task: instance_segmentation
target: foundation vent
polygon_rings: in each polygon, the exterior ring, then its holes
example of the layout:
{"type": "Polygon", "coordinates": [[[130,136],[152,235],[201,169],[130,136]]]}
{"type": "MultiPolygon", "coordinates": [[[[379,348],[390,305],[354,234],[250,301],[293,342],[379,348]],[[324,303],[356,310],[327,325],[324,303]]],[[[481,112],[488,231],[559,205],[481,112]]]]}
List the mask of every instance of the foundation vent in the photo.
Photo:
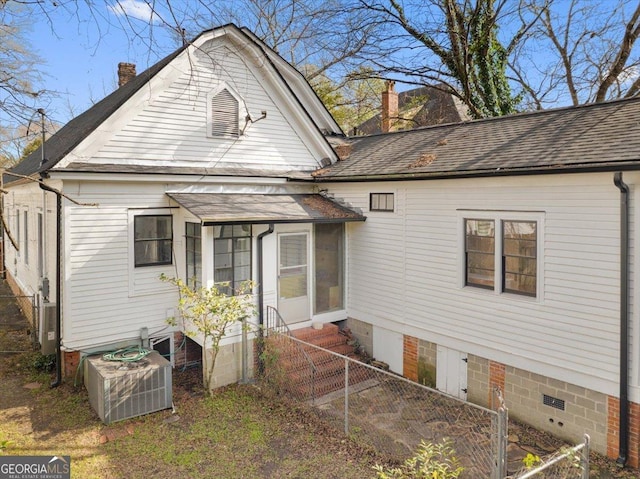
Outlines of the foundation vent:
{"type": "Polygon", "coordinates": [[[563,411],[565,410],[565,401],[561,399],[557,398],[544,394],[543,397],[543,404],[563,411]]]}

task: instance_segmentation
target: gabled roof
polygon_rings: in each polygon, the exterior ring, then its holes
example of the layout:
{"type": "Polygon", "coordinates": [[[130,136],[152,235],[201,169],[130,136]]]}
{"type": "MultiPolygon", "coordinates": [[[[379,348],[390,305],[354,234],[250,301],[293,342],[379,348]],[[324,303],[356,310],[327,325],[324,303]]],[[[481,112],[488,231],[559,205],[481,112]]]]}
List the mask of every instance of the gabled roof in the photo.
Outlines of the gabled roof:
{"type": "Polygon", "coordinates": [[[350,140],[351,150],[344,160],[314,173],[317,181],[349,180],[410,179],[552,173],[575,171],[608,171],[640,168],[640,98],[630,99],[522,114],[364,137],[355,137],[350,140]]]}
{"type": "MultiPolygon", "coordinates": [[[[425,126],[453,123],[470,120],[472,118],[467,113],[467,108],[452,95],[434,86],[423,86],[398,93],[398,110],[399,124],[404,125],[401,129],[406,130],[413,129],[425,126]]],[[[380,112],[356,127],[356,135],[369,135],[381,133],[382,114],[380,112]]]]}
{"type": "MultiPolygon", "coordinates": [[[[303,113],[307,127],[316,130],[319,136],[323,134],[343,136],[340,128],[300,73],[245,28],[240,28],[232,23],[200,33],[189,45],[183,46],[128,82],[78,116],[71,120],[45,142],[45,163],[41,161],[42,155],[40,147],[9,171],[27,176],[45,172],[51,169],[93,132],[161,71],[189,47],[201,39],[218,34],[232,33],[240,38],[242,42],[257,48],[259,54],[267,58],[275,74],[282,80],[283,86],[297,104],[303,113]],[[304,94],[304,100],[311,103],[313,111],[308,111],[300,96],[304,94]],[[288,80],[294,81],[295,85],[290,85],[288,80]]],[[[4,179],[5,185],[19,179],[7,172],[4,179]]],[[[321,139],[330,151],[328,139],[321,139]]],[[[137,173],[134,165],[130,172],[137,173]]],[[[96,165],[96,170],[101,168],[96,165]]]]}
{"type": "MultiPolygon", "coordinates": [[[[88,135],[101,125],[107,119],[134,94],[144,86],[152,78],[182,52],[187,47],[182,47],[177,50],[135,77],[125,84],[78,116],[74,118],[66,124],[45,142],[45,164],[41,160],[42,156],[41,147],[32,153],[9,171],[26,176],[46,171],[54,166],[79,144],[88,135]]],[[[5,183],[16,181],[16,177],[9,175],[5,175],[5,183]]]]}

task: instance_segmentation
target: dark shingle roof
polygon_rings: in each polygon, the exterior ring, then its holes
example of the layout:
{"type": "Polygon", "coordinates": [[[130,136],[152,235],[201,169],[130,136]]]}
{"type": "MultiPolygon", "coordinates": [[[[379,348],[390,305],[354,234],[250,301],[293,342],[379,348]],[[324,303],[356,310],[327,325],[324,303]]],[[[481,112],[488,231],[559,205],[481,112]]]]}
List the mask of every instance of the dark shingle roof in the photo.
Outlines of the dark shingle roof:
{"type": "Polygon", "coordinates": [[[346,159],[315,173],[317,180],[379,179],[498,175],[532,172],[561,172],[574,169],[587,170],[602,170],[640,168],[640,98],[581,106],[515,115],[364,137],[356,137],[351,140],[351,152],[346,159]]]}
{"type": "MultiPolygon", "coordinates": [[[[27,176],[45,171],[51,168],[100,125],[153,77],[183,51],[185,47],[181,47],[177,50],[135,77],[125,84],[78,116],[71,120],[45,142],[45,163],[41,164],[42,153],[40,147],[9,171],[27,176]]],[[[9,183],[18,179],[14,176],[6,173],[4,183],[9,183]]]]}

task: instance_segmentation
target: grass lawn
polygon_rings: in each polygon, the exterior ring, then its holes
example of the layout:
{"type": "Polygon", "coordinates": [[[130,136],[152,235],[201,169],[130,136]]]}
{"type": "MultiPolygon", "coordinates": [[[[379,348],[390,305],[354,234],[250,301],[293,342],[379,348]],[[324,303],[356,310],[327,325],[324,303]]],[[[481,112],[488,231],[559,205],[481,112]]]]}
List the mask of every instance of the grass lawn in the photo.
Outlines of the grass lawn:
{"type": "MultiPolygon", "coordinates": [[[[128,478],[359,478],[375,477],[371,466],[381,461],[374,453],[345,438],[340,432],[329,428],[309,413],[269,400],[255,386],[236,386],[217,391],[212,397],[205,397],[201,389],[192,385],[198,382],[197,371],[174,372],[174,391],[175,415],[169,410],[105,426],[92,410],[85,390],[66,383],[57,388],[50,389],[51,374],[38,372],[32,367],[36,354],[28,352],[23,354],[0,354],[0,455],[70,455],[72,477],[85,479],[128,478]]],[[[23,332],[0,332],[0,350],[30,349],[28,339],[23,332]]]]}

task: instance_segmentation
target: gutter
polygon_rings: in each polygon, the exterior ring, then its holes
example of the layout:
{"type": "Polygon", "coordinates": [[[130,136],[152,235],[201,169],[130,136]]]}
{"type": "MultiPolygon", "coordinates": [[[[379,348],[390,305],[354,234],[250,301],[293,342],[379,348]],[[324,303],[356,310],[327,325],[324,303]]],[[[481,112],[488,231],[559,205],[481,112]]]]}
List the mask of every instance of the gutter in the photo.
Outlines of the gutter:
{"type": "Polygon", "coordinates": [[[56,378],[50,387],[54,388],[58,386],[62,383],[62,365],[61,342],[61,297],[62,275],[61,261],[62,247],[62,194],[41,181],[38,183],[41,189],[54,193],[57,199],[56,208],[56,299],[56,327],[55,331],[56,353],[56,378]]]}
{"type": "Polygon", "coordinates": [[[257,236],[258,249],[257,253],[258,271],[258,315],[259,319],[258,338],[257,348],[258,358],[258,373],[261,374],[265,368],[262,360],[262,355],[264,347],[263,341],[264,337],[264,333],[263,329],[264,323],[264,305],[263,266],[263,238],[268,235],[272,234],[274,231],[274,223],[270,223],[268,229],[257,236]]]}
{"type": "Polygon", "coordinates": [[[295,181],[312,181],[316,183],[329,183],[395,181],[436,180],[446,179],[524,176],[536,175],[580,173],[607,173],[613,171],[636,171],[640,169],[636,160],[620,162],[610,162],[593,164],[559,165],[552,165],[536,167],[508,168],[498,168],[458,171],[460,170],[408,173],[404,172],[383,174],[370,174],[341,176],[337,175],[316,175],[311,180],[300,178],[295,181]]]}
{"type": "Polygon", "coordinates": [[[621,192],[620,201],[620,349],[619,410],[619,456],[615,463],[620,467],[624,467],[628,458],[629,428],[628,367],[628,346],[629,340],[628,336],[629,322],[628,316],[629,312],[629,295],[628,272],[629,246],[629,206],[628,202],[629,188],[622,180],[622,172],[615,172],[614,177],[614,184],[621,192]]]}

